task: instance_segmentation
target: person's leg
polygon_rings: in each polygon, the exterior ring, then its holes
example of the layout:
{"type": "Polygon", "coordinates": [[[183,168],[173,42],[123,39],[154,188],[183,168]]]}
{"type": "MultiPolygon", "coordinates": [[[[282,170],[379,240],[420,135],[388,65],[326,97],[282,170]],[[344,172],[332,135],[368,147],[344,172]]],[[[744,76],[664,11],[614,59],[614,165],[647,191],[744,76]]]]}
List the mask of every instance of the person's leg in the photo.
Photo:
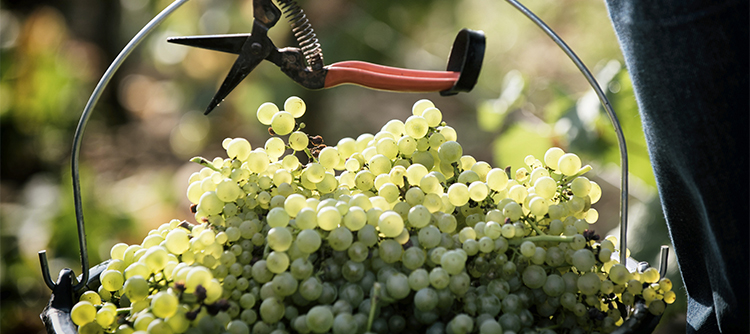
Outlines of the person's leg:
{"type": "Polygon", "coordinates": [[[747,333],[749,328],[748,291],[750,287],[748,247],[749,166],[748,125],[749,103],[748,70],[748,1],[681,0],[677,1],[639,0],[607,0],[609,11],[632,79],[664,211],[688,297],[688,332],[716,333],[747,333]]]}

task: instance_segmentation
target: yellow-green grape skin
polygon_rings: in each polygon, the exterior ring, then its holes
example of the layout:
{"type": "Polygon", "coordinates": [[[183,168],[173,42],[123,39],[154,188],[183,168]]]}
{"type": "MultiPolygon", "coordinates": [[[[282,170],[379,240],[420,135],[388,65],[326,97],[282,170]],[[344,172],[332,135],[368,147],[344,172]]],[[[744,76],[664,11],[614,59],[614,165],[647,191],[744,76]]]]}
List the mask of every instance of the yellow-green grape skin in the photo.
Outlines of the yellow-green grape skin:
{"type": "Polygon", "coordinates": [[[435,106],[432,101],[431,101],[427,99],[423,99],[416,101],[412,108],[412,114],[418,116],[422,116],[423,112],[427,109],[430,108],[434,108],[435,106]]]}
{"type": "Polygon", "coordinates": [[[507,175],[503,169],[495,168],[490,170],[487,174],[486,178],[487,184],[490,188],[495,191],[499,191],[505,189],[508,183],[508,179],[507,175]]]}
{"type": "Polygon", "coordinates": [[[98,305],[102,303],[101,297],[100,296],[97,292],[93,291],[87,291],[83,293],[79,299],[79,301],[85,301],[89,302],[94,305],[98,305]]]}
{"type": "Polygon", "coordinates": [[[413,138],[417,139],[422,138],[426,135],[429,128],[428,122],[425,118],[421,116],[413,115],[408,118],[404,124],[404,130],[407,135],[413,138]]]}
{"type": "Polygon", "coordinates": [[[288,140],[291,148],[296,151],[301,151],[308,147],[309,140],[307,135],[303,132],[299,131],[294,131],[296,132],[291,133],[288,140]]]}
{"type": "Polygon", "coordinates": [[[286,135],[291,133],[294,129],[296,123],[293,116],[289,113],[284,111],[280,111],[273,115],[271,126],[274,132],[279,135],[286,135]]]}
{"type": "Polygon", "coordinates": [[[378,227],[380,228],[380,232],[384,234],[385,236],[390,238],[394,238],[400,235],[404,227],[403,218],[397,213],[393,211],[387,211],[380,215],[378,223],[378,227]]]}
{"type": "Polygon", "coordinates": [[[241,161],[245,161],[250,153],[252,149],[251,145],[246,139],[242,138],[235,138],[230,141],[227,145],[226,152],[227,150],[227,155],[231,158],[235,158],[241,161]]]}
{"type": "Polygon", "coordinates": [[[442,114],[439,109],[433,107],[425,109],[420,116],[424,117],[430,127],[437,127],[442,121],[442,114]]]}
{"type": "Polygon", "coordinates": [[[338,165],[340,159],[337,148],[332,147],[325,147],[320,152],[318,157],[318,161],[324,168],[328,169],[332,169],[338,165]]]}
{"type": "Polygon", "coordinates": [[[122,273],[116,270],[106,270],[100,275],[100,280],[103,288],[109,291],[117,291],[123,288],[124,278],[122,273]]]}
{"type": "Polygon", "coordinates": [[[94,321],[96,316],[97,311],[93,304],[86,301],[82,301],[75,304],[71,310],[71,318],[74,323],[79,326],[83,326],[84,325],[94,321]]]}
{"type": "Polygon", "coordinates": [[[663,291],[665,292],[673,290],[672,289],[672,283],[670,279],[665,277],[666,278],[661,278],[659,281],[659,288],[663,291]]]}
{"type": "Polygon", "coordinates": [[[575,154],[571,153],[563,154],[558,161],[558,170],[564,175],[568,176],[576,174],[581,167],[581,161],[579,157],[575,154]]]}
{"type": "Polygon", "coordinates": [[[438,154],[441,161],[449,162],[450,163],[459,161],[463,153],[462,148],[460,144],[454,141],[447,141],[442,144],[438,150],[438,154]]]}
{"type": "Polygon", "coordinates": [[[298,118],[304,115],[306,109],[306,105],[304,101],[300,98],[296,96],[290,96],[284,103],[284,110],[290,113],[294,118],[298,118]]]}
{"type": "Polygon", "coordinates": [[[562,157],[565,153],[563,150],[557,147],[553,147],[549,149],[545,153],[544,157],[544,161],[546,165],[554,170],[558,170],[558,164],[560,157],[562,157]]]}
{"type": "Polygon", "coordinates": [[[442,127],[438,127],[438,131],[445,137],[446,141],[456,141],[457,139],[457,134],[455,130],[450,126],[440,126],[442,127]]]}
{"type": "Polygon", "coordinates": [[[584,197],[590,194],[591,187],[591,183],[589,179],[582,176],[574,178],[570,185],[571,190],[576,197],[584,197]]]}
{"type": "Polygon", "coordinates": [[[278,137],[270,137],[266,142],[264,146],[266,152],[269,156],[277,159],[282,156],[286,149],[284,141],[278,137]]]}
{"type": "Polygon", "coordinates": [[[257,111],[256,115],[260,123],[266,125],[272,125],[272,120],[274,115],[279,112],[279,108],[275,104],[270,102],[267,102],[260,105],[257,111]]]}
{"type": "Polygon", "coordinates": [[[151,303],[151,309],[154,315],[160,318],[167,318],[175,314],[179,305],[178,298],[174,295],[165,291],[163,291],[158,293],[152,298],[151,303]]]}
{"type": "Polygon", "coordinates": [[[591,202],[591,204],[594,204],[598,202],[601,197],[602,192],[600,187],[596,182],[592,181],[590,181],[591,185],[591,187],[589,191],[589,195],[591,202]]]}

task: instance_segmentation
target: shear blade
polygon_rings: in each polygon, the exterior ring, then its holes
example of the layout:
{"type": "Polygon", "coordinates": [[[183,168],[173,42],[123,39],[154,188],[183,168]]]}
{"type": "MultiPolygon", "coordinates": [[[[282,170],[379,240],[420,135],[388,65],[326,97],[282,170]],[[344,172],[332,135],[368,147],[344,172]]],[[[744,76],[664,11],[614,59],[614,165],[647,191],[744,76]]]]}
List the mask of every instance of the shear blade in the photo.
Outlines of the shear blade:
{"type": "Polygon", "coordinates": [[[217,51],[235,54],[240,54],[244,44],[252,34],[228,34],[226,35],[189,36],[185,37],[172,37],[167,39],[167,42],[217,51]]]}

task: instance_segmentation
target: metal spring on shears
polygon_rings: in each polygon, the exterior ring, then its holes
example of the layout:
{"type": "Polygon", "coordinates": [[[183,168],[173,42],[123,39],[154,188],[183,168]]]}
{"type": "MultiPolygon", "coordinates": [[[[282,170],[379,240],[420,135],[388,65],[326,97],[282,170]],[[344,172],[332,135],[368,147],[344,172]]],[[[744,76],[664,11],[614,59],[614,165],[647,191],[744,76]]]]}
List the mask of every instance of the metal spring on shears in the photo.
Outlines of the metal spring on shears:
{"type": "Polygon", "coordinates": [[[290,23],[295,36],[309,66],[315,69],[320,69],[324,67],[322,50],[313,28],[310,23],[301,7],[293,0],[277,0],[280,4],[282,9],[290,23]]]}

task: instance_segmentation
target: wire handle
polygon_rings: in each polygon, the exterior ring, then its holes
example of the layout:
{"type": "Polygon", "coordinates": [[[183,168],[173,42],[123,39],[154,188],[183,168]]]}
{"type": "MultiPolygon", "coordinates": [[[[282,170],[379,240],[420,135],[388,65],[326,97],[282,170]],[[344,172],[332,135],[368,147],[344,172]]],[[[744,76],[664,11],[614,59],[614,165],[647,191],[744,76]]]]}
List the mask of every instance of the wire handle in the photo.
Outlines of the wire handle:
{"type": "MultiPolygon", "coordinates": [[[[79,153],[84,130],[94,108],[108,83],[124,61],[141,41],[150,33],[169,15],[189,0],[176,0],[158,14],[138,32],[122,50],[108,68],[96,86],[83,111],[75,132],[72,153],[72,174],[75,209],[82,269],[82,278],[74,287],[74,291],[80,291],[88,283],[89,271],[88,254],[81,197],[79,169],[79,153]]],[[[54,290],[56,285],[51,278],[45,250],[38,252],[44,281],[49,288],[54,290]]]]}
{"type": "Polygon", "coordinates": [[[525,15],[544,31],[568,56],[575,64],[579,70],[585,77],[598,96],[612,123],[617,136],[620,153],[621,167],[621,187],[620,210],[620,263],[625,264],[627,257],[627,230],[628,186],[628,160],[626,143],[623,132],[618,119],[609,101],[599,85],[595,78],[579,58],[572,50],[556,33],[531,11],[515,0],[505,0],[525,15]]]}

